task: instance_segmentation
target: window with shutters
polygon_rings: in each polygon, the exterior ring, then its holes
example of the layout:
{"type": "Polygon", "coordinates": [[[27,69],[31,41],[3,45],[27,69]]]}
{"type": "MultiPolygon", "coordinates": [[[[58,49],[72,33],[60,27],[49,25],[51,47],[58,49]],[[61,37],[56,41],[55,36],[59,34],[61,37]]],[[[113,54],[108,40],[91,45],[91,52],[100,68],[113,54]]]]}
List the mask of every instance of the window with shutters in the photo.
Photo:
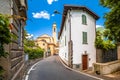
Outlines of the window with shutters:
{"type": "Polygon", "coordinates": [[[83,44],[88,44],[87,41],[87,32],[83,32],[82,35],[83,33],[83,44]]]}
{"type": "Polygon", "coordinates": [[[87,24],[87,20],[85,15],[82,15],[82,24],[86,25],[87,24]]]}
{"type": "Polygon", "coordinates": [[[22,47],[23,45],[23,41],[22,43],[23,39],[23,33],[22,22],[19,22],[21,23],[17,25],[18,27],[18,43],[19,47],[22,47]]]}
{"type": "Polygon", "coordinates": [[[65,47],[66,45],[66,35],[65,37],[65,47]]]}

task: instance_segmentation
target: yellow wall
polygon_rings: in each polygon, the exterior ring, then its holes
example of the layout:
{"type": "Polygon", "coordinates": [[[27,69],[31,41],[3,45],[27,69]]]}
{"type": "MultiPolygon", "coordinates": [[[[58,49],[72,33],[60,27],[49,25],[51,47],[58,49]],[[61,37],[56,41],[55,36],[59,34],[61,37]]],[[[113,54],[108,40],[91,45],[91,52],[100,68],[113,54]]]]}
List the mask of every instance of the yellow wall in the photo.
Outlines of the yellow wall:
{"type": "Polygon", "coordinates": [[[55,51],[55,43],[52,42],[54,42],[52,38],[53,37],[39,37],[35,42],[35,44],[45,50],[46,53],[50,47],[51,55],[54,55],[55,51]]]}

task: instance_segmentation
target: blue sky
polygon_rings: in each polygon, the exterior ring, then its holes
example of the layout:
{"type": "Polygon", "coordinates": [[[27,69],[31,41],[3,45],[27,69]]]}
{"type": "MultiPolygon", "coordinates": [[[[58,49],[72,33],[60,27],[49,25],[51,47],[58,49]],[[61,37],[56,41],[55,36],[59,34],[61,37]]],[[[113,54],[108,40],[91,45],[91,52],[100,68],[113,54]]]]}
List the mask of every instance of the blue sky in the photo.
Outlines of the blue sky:
{"type": "Polygon", "coordinates": [[[56,22],[58,30],[58,31],[60,30],[60,26],[62,17],[62,15],[57,14],[53,14],[54,10],[57,10],[62,13],[63,11],[64,4],[69,4],[74,5],[85,6],[91,10],[92,11],[96,13],[100,18],[100,19],[96,21],[96,23],[97,27],[102,26],[103,26],[105,19],[103,17],[105,13],[109,11],[108,9],[101,6],[99,0],[28,0],[28,7],[27,16],[28,18],[27,23],[25,28],[27,31],[29,33],[34,35],[34,39],[35,38],[44,34],[47,34],[52,35],[52,25],[55,21],[56,22]]]}

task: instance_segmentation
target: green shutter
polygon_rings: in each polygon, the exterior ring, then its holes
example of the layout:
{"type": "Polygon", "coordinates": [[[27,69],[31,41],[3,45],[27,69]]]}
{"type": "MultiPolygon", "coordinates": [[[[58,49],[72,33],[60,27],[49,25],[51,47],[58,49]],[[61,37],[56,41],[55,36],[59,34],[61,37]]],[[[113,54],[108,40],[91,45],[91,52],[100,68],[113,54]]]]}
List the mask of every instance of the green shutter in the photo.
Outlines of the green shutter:
{"type": "Polygon", "coordinates": [[[82,15],[82,24],[86,24],[85,25],[87,24],[87,20],[85,15],[82,15]]]}
{"type": "Polygon", "coordinates": [[[83,44],[87,44],[87,32],[83,32],[83,44]]]}

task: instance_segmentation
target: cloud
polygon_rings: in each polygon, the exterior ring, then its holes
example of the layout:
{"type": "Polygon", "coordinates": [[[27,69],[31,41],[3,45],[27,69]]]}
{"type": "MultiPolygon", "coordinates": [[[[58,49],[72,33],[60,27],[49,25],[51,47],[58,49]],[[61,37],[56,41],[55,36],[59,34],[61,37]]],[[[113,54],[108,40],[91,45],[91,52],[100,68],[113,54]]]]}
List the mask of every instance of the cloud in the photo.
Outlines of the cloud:
{"type": "Polygon", "coordinates": [[[50,15],[53,16],[55,16],[55,14],[50,15]]]}
{"type": "Polygon", "coordinates": [[[59,0],[47,0],[48,4],[50,4],[50,6],[53,2],[57,2],[59,0]]]}
{"type": "Polygon", "coordinates": [[[103,27],[105,26],[100,25],[96,25],[96,28],[101,27],[105,28],[103,27]]]}
{"type": "Polygon", "coordinates": [[[29,34],[29,32],[26,37],[28,39],[32,39],[34,35],[33,34],[29,34]]]}
{"type": "Polygon", "coordinates": [[[40,12],[34,13],[35,12],[32,13],[34,18],[41,18],[48,19],[49,21],[50,17],[50,14],[46,11],[45,10],[40,12]]]}

